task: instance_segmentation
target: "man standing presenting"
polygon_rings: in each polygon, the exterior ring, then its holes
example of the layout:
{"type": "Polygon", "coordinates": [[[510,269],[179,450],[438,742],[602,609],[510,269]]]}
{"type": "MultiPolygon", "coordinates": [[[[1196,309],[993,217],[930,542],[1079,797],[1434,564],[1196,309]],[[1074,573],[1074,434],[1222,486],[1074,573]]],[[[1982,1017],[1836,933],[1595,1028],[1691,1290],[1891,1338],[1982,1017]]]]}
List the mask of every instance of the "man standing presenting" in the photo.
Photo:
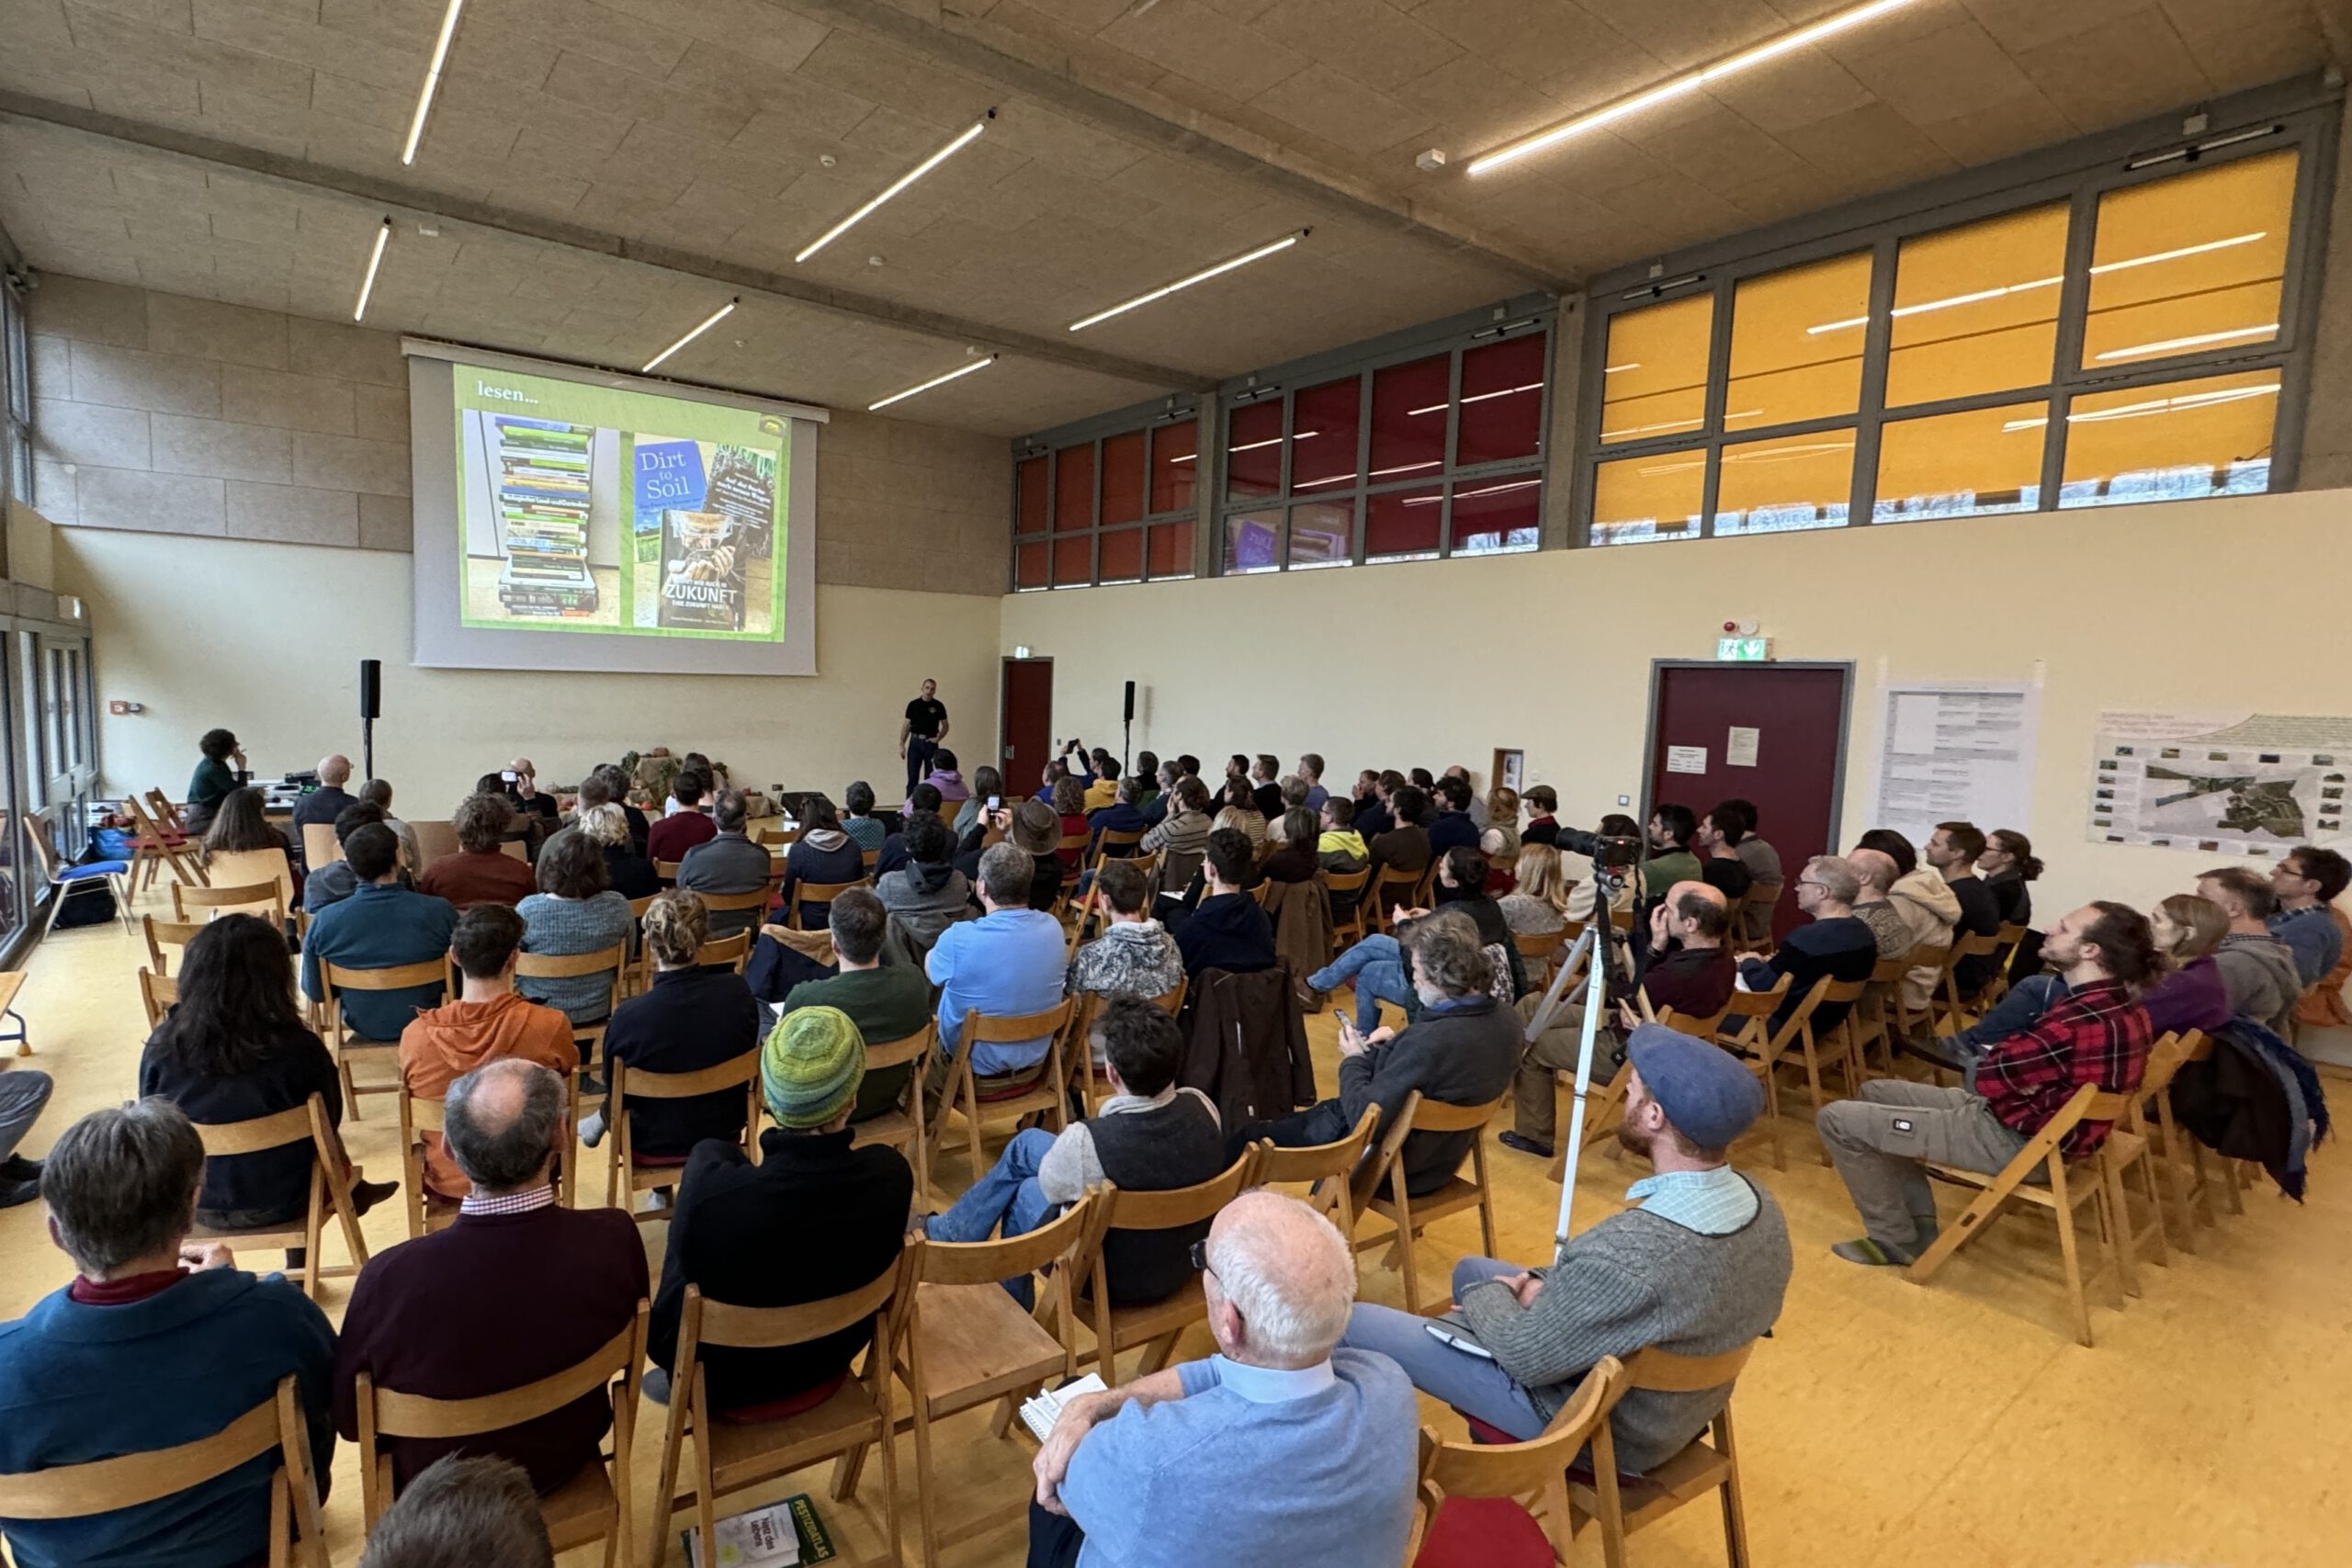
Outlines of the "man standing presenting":
{"type": "Polygon", "coordinates": [[[909,794],[930,772],[933,753],[951,728],[944,705],[936,699],[936,680],[925,677],[921,685],[920,695],[909,702],[903,717],[899,745],[899,754],[907,764],[907,789],[909,794]]]}

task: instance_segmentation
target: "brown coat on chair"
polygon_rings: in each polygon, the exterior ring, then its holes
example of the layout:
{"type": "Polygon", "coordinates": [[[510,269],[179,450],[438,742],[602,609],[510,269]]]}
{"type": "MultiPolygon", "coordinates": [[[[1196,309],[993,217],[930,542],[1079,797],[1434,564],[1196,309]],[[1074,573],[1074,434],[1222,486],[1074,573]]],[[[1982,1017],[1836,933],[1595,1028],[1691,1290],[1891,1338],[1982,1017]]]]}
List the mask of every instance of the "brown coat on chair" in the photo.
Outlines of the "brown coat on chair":
{"type": "Polygon", "coordinates": [[[1210,968],[1193,977],[1187,1005],[1188,1046],[1177,1079],[1179,1087],[1199,1089],[1216,1104],[1221,1124],[1229,1129],[1273,1118],[1317,1100],[1314,1072],[1292,970],[1280,959],[1271,969],[1238,975],[1210,968]]]}
{"type": "Polygon", "coordinates": [[[1330,962],[1333,935],[1327,896],[1319,881],[1265,883],[1264,906],[1273,926],[1276,956],[1295,976],[1295,993],[1304,1012],[1320,1012],[1327,998],[1307,986],[1306,978],[1330,962]]]}

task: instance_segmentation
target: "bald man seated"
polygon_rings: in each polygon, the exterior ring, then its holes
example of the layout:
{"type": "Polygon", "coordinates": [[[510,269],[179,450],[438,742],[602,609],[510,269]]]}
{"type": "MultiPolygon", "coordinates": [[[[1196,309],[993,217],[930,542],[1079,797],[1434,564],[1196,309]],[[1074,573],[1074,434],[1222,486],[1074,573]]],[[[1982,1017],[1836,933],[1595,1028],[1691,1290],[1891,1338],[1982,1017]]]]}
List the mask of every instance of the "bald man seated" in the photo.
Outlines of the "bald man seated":
{"type": "Polygon", "coordinates": [[[517,757],[511,761],[504,772],[513,776],[505,781],[509,803],[520,817],[540,818],[551,831],[560,819],[559,804],[555,796],[539,791],[536,786],[536,766],[528,758],[517,757]]]}
{"type": "Polygon", "coordinates": [[[1419,1415],[1410,1382],[1387,1356],[1338,1348],[1356,1294],[1353,1252],[1330,1222],[1297,1200],[1258,1189],[1227,1205],[1195,1251],[1217,1354],[1068,1402],[1035,1463],[1037,1491],[1031,1511],[1030,1568],[1068,1568],[1080,1560],[1128,1568],[1300,1568],[1306,1564],[1384,1564],[1402,1562],[1413,1514],[1419,1415]]]}
{"type": "Polygon", "coordinates": [[[353,764],[346,756],[333,753],[321,759],[316,767],[320,787],[300,798],[291,814],[294,839],[299,848],[303,836],[302,828],[313,823],[331,826],[342,811],[358,801],[345,788],[353,774],[353,764]]]}
{"type": "MultiPolygon", "coordinates": [[[[1737,981],[1735,963],[1725,945],[1732,913],[1725,893],[1707,882],[1688,880],[1674,883],[1650,913],[1649,954],[1642,988],[1655,1014],[1671,1007],[1678,1014],[1702,1019],[1714,1016],[1726,1005],[1737,981]]],[[[1515,1081],[1514,1127],[1499,1135],[1507,1146],[1547,1159],[1553,1157],[1556,1126],[1556,1073],[1575,1070],[1580,1050],[1585,1008],[1581,987],[1566,998],[1525,1047],[1515,1081]]],[[[1614,1040],[1606,1037],[1598,1043],[1593,1082],[1601,1083],[1612,1074],[1617,1055],[1614,1040]]],[[[1544,996],[1532,992],[1517,1005],[1523,1025],[1534,1030],[1544,996]]]]}

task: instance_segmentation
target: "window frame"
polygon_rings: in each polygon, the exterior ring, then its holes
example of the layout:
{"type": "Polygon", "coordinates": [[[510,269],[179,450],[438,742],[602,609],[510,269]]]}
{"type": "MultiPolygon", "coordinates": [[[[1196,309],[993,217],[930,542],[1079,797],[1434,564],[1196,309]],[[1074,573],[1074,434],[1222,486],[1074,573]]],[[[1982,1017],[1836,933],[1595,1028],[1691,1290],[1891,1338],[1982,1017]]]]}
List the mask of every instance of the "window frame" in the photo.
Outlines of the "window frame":
{"type": "MultiPolygon", "coordinates": [[[[33,505],[33,434],[27,315],[24,307],[22,282],[13,270],[0,271],[0,511],[10,498],[28,506],[33,505]]],[[[6,571],[5,538],[0,538],[0,576],[6,571]]]]}
{"type": "Polygon", "coordinates": [[[2085,395],[2172,384],[2234,371],[2278,369],[2282,380],[2274,427],[2268,493],[2292,490],[2299,467],[2341,104],[2302,97],[2281,110],[2252,104],[2190,133],[2174,120],[2168,136],[2151,140],[2144,126],[2030,155],[1992,172],[1994,179],[2026,165],[1990,189],[1984,172],[1885,197],[1897,215],[1849,220],[1837,212],[1800,221],[1789,238],[1742,253],[1736,239],[1678,265],[1670,260],[1600,279],[1587,295],[1569,536],[1570,547],[1615,547],[1592,536],[1597,476],[1603,464],[1670,454],[1702,454],[1705,466],[1699,531],[1628,542],[1658,544],[1716,535],[1724,448],[1752,441],[1851,430],[1856,437],[1846,528],[1954,520],[1923,515],[1873,522],[1883,430],[1888,423],[2024,403],[2043,407],[2049,421],[2035,513],[2060,511],[2072,404],[2085,395]],[[2255,347],[2221,346],[2124,369],[2084,369],[2082,360],[2098,204],[2107,195],[2250,158],[2291,151],[2298,156],[2276,338],[2255,347]],[[1903,242],[2063,200],[2069,222],[2050,378],[2020,387],[1887,408],[1885,399],[1899,251],[1903,242]],[[1735,290],[1743,280],[1863,251],[1872,260],[1858,409],[1853,412],[1726,433],[1724,426],[1735,290]],[[1703,421],[1701,432],[1600,444],[1609,328],[1619,315],[1703,293],[1713,295],[1703,421]],[[2181,157],[2179,149],[2229,143],[2181,157]]]}
{"type": "Polygon", "coordinates": [[[1090,587],[1183,580],[1198,574],[1192,569],[1154,578],[1150,564],[1150,530],[1157,526],[1192,522],[1195,528],[1193,560],[1197,560],[1203,476],[1195,474],[1193,504],[1168,512],[1151,511],[1153,434],[1163,428],[1197,422],[1196,406],[1175,406],[1143,420],[1130,419],[1057,440],[1050,433],[1034,438],[1015,454],[1012,467],[1009,508],[1011,529],[1007,592],[1035,593],[1090,587]],[[1137,434],[1143,440],[1141,513],[1134,519],[1106,525],[1102,521],[1106,442],[1137,434]],[[1083,528],[1059,530],[1059,467],[1063,452],[1089,448],[1093,463],[1089,520],[1083,528]],[[1132,531],[1139,537],[1139,576],[1103,582],[1102,577],[1102,536],[1132,531]],[[1043,534],[1023,535],[1020,530],[1022,469],[1030,461],[1045,462],[1046,527],[1043,534]],[[1085,581],[1054,581],[1055,550],[1060,543],[1081,536],[1087,540],[1089,565],[1085,581]],[[1020,551],[1024,545],[1046,547],[1046,582],[1023,586],[1019,581],[1020,551]]]}

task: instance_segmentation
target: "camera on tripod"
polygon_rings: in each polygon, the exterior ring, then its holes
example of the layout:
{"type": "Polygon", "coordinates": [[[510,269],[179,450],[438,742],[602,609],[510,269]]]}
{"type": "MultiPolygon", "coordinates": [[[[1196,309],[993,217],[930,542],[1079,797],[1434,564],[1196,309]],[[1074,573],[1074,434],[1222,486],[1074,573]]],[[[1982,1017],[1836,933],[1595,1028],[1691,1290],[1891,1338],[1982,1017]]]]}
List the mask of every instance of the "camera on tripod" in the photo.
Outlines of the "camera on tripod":
{"type": "Polygon", "coordinates": [[[1645,846],[1641,839],[1629,836],[1594,835],[1591,857],[1598,871],[1625,871],[1636,866],[1644,857],[1645,846]]]}

